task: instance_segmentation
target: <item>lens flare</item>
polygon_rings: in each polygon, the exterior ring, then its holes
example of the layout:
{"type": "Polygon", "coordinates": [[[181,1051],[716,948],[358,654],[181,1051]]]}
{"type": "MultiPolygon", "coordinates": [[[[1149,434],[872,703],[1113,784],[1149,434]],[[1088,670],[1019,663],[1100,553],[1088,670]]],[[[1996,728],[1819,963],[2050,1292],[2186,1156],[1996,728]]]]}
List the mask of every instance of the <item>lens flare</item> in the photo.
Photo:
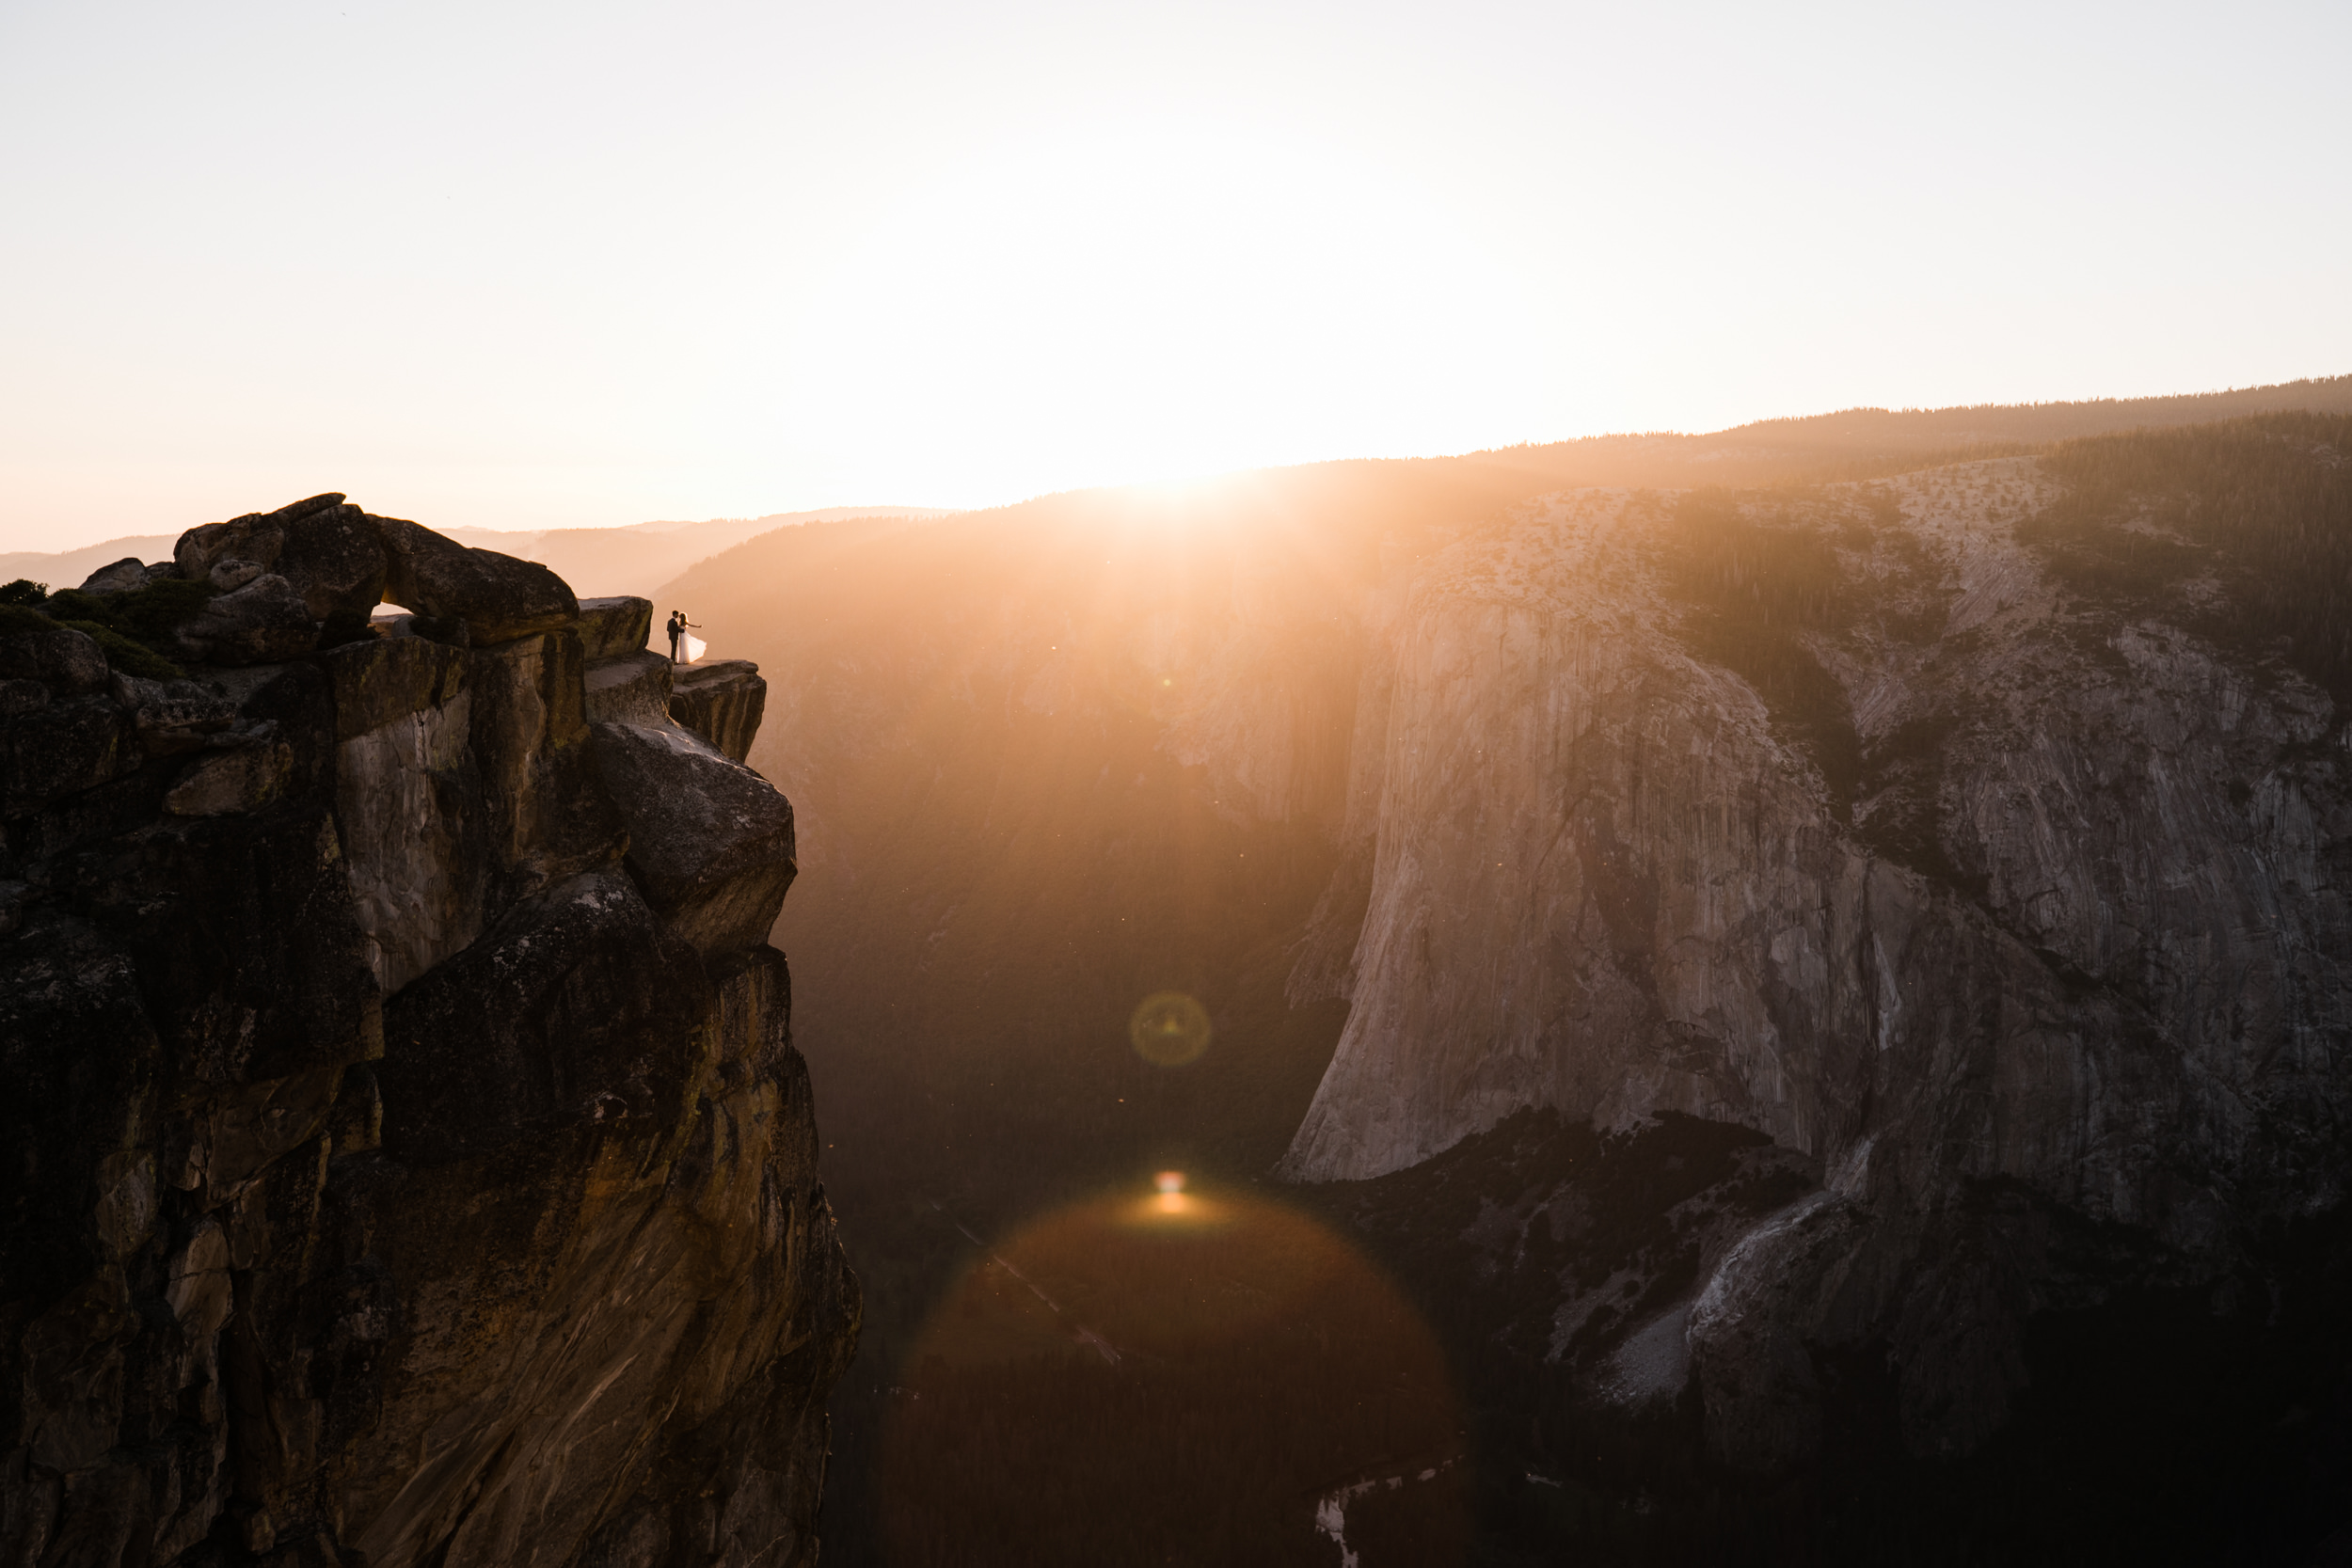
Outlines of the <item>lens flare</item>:
{"type": "Polygon", "coordinates": [[[1212,1031],[1208,1013],[1199,1001],[1181,991],[1163,991],[1145,998],[1136,1007],[1130,1021],[1131,1042],[1137,1054],[1153,1065],[1169,1068],[1184,1066],[1199,1059],[1209,1048],[1212,1031]]]}
{"type": "Polygon", "coordinates": [[[1449,1568],[1463,1561],[1470,1479],[1466,1433],[1443,1354],[1424,1323],[1377,1269],[1330,1228],[1293,1209],[1172,1169],[1114,1194],[1053,1212],[985,1251],[932,1313],[898,1367],[879,1475],[885,1564],[969,1560],[970,1542],[992,1541],[997,1560],[1048,1562],[1234,1561],[1241,1542],[1250,1561],[1403,1561],[1449,1568]],[[1055,1478],[1054,1507],[1037,1507],[1037,1477],[1055,1478]]]}

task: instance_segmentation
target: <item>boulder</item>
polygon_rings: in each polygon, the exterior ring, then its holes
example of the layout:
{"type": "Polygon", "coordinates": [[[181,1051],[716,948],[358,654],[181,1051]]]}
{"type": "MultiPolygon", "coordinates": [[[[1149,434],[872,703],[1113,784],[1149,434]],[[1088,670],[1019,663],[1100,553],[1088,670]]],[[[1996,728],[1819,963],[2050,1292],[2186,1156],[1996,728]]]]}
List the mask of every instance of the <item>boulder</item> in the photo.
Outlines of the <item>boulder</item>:
{"type": "Polygon", "coordinates": [[[39,682],[21,678],[0,678],[0,717],[7,717],[46,705],[50,699],[48,689],[39,682]]]}
{"type": "Polygon", "coordinates": [[[579,604],[566,584],[548,568],[493,551],[471,549],[408,520],[373,517],[388,560],[382,597],[435,621],[456,623],[470,646],[496,644],[566,626],[580,618],[579,604]]]}
{"type": "Polygon", "coordinates": [[[280,796],[292,771],[292,749],[281,743],[270,743],[217,752],[196,763],[164,796],[164,809],[173,815],[188,816],[225,816],[257,809],[280,796]]]}
{"type": "Polygon", "coordinates": [[[81,585],[80,591],[87,594],[103,595],[144,588],[148,580],[148,568],[136,557],[123,559],[100,568],[88,576],[81,585]]]}
{"type": "Polygon", "coordinates": [[[235,666],[275,662],[307,654],[318,645],[320,629],[304,600],[284,577],[273,573],[257,577],[241,588],[210,600],[199,613],[175,630],[175,640],[186,658],[235,666]]]}
{"type": "Polygon", "coordinates": [[[649,600],[632,596],[616,596],[580,600],[580,621],[578,628],[585,657],[592,661],[634,655],[646,651],[650,631],[652,606],[649,600]]]}
{"type": "Polygon", "coordinates": [[[49,624],[26,611],[22,619],[0,620],[0,679],[35,680],[56,695],[70,696],[103,690],[110,680],[107,660],[95,640],[81,632],[49,624]]]}
{"type": "Polygon", "coordinates": [[[745,761],[764,713],[766,684],[752,661],[736,659],[676,668],[668,705],[668,715],[737,762],[745,761]]]}
{"type": "Polygon", "coordinates": [[[104,697],[89,696],[55,703],[9,717],[0,730],[0,809],[12,816],[52,800],[96,787],[137,767],[142,758],[133,730],[116,705],[104,697]]]}
{"type": "Polygon", "coordinates": [[[175,561],[180,576],[190,580],[210,580],[215,567],[229,561],[246,561],[267,570],[273,565],[284,544],[284,529],[261,513],[220,523],[205,525],[183,532],[175,546],[175,561]]]}
{"type": "Polygon", "coordinates": [[[215,563],[209,571],[207,578],[212,584],[225,592],[230,592],[243,587],[263,574],[264,568],[257,562],[238,558],[226,558],[215,563]]]}
{"type": "Polygon", "coordinates": [[[464,688],[466,657],[463,652],[417,638],[387,637],[342,645],[325,654],[322,660],[332,686],[339,742],[448,705],[464,688]]]}
{"type": "Polygon", "coordinates": [[[199,526],[184,532],[175,546],[175,563],[179,576],[193,580],[209,580],[215,565],[227,559],[250,560],[266,571],[275,569],[287,541],[290,526],[344,502],[342,493],[326,493],[301,500],[269,513],[248,514],[222,523],[199,526]]]}
{"type": "Polygon", "coordinates": [[[628,826],[628,867],[671,930],[707,955],[764,943],[796,871],[792,806],[766,779],[682,729],[603,722],[595,726],[595,752],[606,789],[628,826]]]}
{"type": "Polygon", "coordinates": [[[203,749],[212,741],[231,732],[239,719],[236,704],[218,689],[195,681],[154,681],[117,673],[111,685],[117,701],[130,712],[142,749],[148,756],[172,755],[203,749]]]}
{"type": "Polygon", "coordinates": [[[583,692],[586,716],[590,723],[615,722],[659,727],[668,722],[674,669],[666,656],[643,650],[630,655],[592,663],[586,668],[583,692]]]}
{"type": "Polygon", "coordinates": [[[316,507],[284,522],[285,543],[276,567],[303,597],[313,620],[363,623],[384,597],[388,561],[383,540],[373,520],[356,505],[333,504],[316,507]]]}

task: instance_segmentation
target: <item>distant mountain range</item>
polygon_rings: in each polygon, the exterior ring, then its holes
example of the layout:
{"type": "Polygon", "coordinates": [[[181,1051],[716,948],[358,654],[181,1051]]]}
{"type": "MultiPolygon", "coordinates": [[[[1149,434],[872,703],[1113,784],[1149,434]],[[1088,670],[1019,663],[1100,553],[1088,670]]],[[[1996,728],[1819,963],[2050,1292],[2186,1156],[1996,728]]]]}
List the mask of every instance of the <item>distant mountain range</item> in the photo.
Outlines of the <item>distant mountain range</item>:
{"type": "MultiPolygon", "coordinates": [[[[777,528],[871,516],[939,516],[946,514],[934,508],[855,506],[696,522],[658,521],[610,529],[582,528],[529,532],[454,528],[438,531],[469,546],[541,562],[557,572],[584,598],[619,594],[651,594],[695,562],[777,528]]],[[[128,535],[67,551],[0,553],[0,582],[26,578],[56,588],[76,586],[96,569],[129,556],[151,562],[169,558],[179,534],[128,535]]]]}

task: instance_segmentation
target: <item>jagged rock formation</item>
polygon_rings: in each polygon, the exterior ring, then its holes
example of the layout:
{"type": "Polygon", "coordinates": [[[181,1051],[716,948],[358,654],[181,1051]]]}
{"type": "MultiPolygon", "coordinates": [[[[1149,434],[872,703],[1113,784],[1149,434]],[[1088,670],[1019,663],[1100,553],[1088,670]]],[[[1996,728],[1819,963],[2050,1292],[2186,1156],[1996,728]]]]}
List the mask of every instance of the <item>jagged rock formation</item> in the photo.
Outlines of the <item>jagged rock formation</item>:
{"type": "Polygon", "coordinates": [[[789,1039],[789,976],[765,936],[795,872],[791,807],[762,777],[669,719],[666,660],[644,663],[645,601],[577,602],[553,574],[326,498],[190,531],[165,566],[105,570],[51,608],[110,615],[74,626],[17,608],[0,626],[6,772],[0,776],[0,1142],[8,1151],[0,1234],[0,1560],[29,1564],[779,1564],[808,1561],[826,1451],[825,1393],[852,1349],[859,1309],[819,1181],[807,1074],[789,1039]],[[190,668],[130,673],[164,646],[190,668]],[[414,614],[369,627],[388,594],[414,614]]]}

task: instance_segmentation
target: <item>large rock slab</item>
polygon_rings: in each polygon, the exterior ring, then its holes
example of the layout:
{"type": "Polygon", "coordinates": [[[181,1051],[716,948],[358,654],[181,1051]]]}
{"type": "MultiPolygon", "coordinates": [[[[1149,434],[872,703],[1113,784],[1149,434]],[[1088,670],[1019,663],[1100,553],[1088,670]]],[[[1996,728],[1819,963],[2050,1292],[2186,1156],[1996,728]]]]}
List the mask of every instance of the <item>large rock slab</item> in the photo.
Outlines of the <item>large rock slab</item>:
{"type": "Polygon", "coordinates": [[[580,620],[578,628],[585,656],[591,662],[645,653],[650,633],[652,608],[650,600],[632,596],[612,596],[580,601],[580,620]]]}
{"type": "Polygon", "coordinates": [[[667,723],[675,667],[665,656],[643,651],[589,664],[584,676],[585,713],[591,723],[620,722],[658,728],[667,723]]]}
{"type": "Polygon", "coordinates": [[[628,830],[606,795],[592,751],[583,696],[584,670],[578,638],[568,628],[468,652],[467,681],[471,696],[471,757],[485,791],[487,853],[499,881],[493,895],[500,907],[619,857],[628,830]]]}
{"type": "Polygon", "coordinates": [[[628,825],[628,867],[675,933],[706,954],[763,943],[796,872],[793,816],[788,800],[760,775],[679,728],[606,722],[596,726],[596,754],[607,790],[628,825]]]}
{"type": "Polygon", "coordinates": [[[62,697],[102,691],[109,682],[109,666],[96,641],[80,631],[56,626],[28,611],[12,611],[0,618],[0,678],[32,680],[62,697]]]}
{"type": "Polygon", "coordinates": [[[382,991],[389,996],[435,964],[461,950],[480,933],[491,871],[485,847],[483,784],[470,766],[471,715],[463,652],[413,637],[358,642],[330,652],[324,660],[337,696],[336,800],[357,913],[367,942],[367,960],[382,991]]]}
{"type": "Polygon", "coordinates": [[[579,619],[580,606],[567,585],[548,567],[492,551],[469,548],[408,520],[379,517],[373,519],[388,554],[383,597],[418,613],[462,626],[467,640],[474,646],[496,644],[564,626],[579,619]]]}
{"type": "Polygon", "coordinates": [[[290,777],[293,761],[292,749],[281,743],[263,741],[246,747],[220,750],[192,765],[164,796],[164,809],[170,814],[188,816],[214,816],[256,811],[280,797],[290,777]]]}
{"type": "Polygon", "coordinates": [[[143,750],[151,758],[200,750],[232,737],[240,718],[236,704],[216,685],[193,680],[155,681],[117,673],[111,684],[117,702],[130,713],[143,750]]]}
{"type": "Polygon", "coordinates": [[[308,654],[317,647],[321,630],[302,594],[282,576],[265,572],[231,592],[215,596],[173,633],[180,651],[185,659],[230,665],[247,665],[276,662],[308,654]]]}
{"type": "Polygon", "coordinates": [[[513,908],[485,938],[402,992],[387,1010],[387,1058],[375,1071],[385,1102],[382,1134],[386,1155],[410,1168],[498,1153],[518,1137],[581,1129],[615,1128],[633,1117],[667,1130],[679,1125],[682,1095],[699,1065],[698,1020],[710,1006],[693,957],[667,933],[627,876],[610,869],[583,874],[513,908]]]}
{"type": "Polygon", "coordinates": [[[135,768],[142,759],[135,734],[126,716],[107,698],[91,696],[28,708],[0,720],[0,814],[17,816],[45,803],[90,790],[135,768]]]}
{"type": "Polygon", "coordinates": [[[355,505],[337,504],[309,509],[284,522],[284,542],[274,567],[302,597],[312,619],[342,624],[365,623],[375,605],[384,602],[389,561],[381,534],[374,521],[355,505]]]}
{"type": "Polygon", "coordinates": [[[738,762],[745,761],[764,714],[768,686],[752,661],[737,659],[676,667],[668,709],[671,718],[710,742],[718,750],[738,762]]]}
{"type": "Polygon", "coordinates": [[[266,571],[273,569],[285,546],[290,524],[341,505],[346,498],[339,492],[311,497],[267,513],[247,514],[222,523],[204,525],[184,531],[175,545],[174,558],[180,576],[190,580],[210,580],[215,566],[229,560],[247,561],[266,571]]]}
{"type": "Polygon", "coordinates": [[[80,586],[80,592],[102,595],[135,590],[145,586],[149,578],[148,567],[137,557],[131,557],[105,565],[91,573],[80,586]]]}

